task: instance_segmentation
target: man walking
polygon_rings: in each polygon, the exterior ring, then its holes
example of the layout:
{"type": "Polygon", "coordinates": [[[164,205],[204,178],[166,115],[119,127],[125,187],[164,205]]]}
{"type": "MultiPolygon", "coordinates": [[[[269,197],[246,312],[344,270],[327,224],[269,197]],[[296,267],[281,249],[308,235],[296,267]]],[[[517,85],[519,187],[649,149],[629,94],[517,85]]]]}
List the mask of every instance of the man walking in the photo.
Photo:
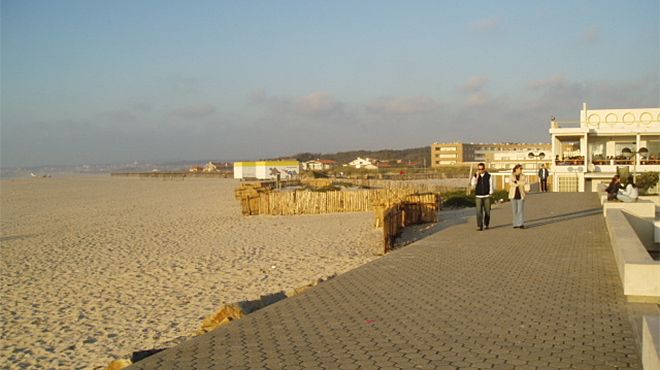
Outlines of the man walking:
{"type": "Polygon", "coordinates": [[[476,198],[475,196],[476,204],[477,231],[481,231],[489,228],[491,205],[491,199],[490,197],[493,192],[492,179],[490,174],[486,171],[484,163],[479,163],[477,172],[471,180],[471,185],[475,188],[476,198]]]}
{"type": "Polygon", "coordinates": [[[545,164],[542,164],[541,167],[538,172],[538,175],[540,183],[541,192],[546,192],[548,191],[547,184],[549,173],[548,169],[545,166],[545,164]]]}

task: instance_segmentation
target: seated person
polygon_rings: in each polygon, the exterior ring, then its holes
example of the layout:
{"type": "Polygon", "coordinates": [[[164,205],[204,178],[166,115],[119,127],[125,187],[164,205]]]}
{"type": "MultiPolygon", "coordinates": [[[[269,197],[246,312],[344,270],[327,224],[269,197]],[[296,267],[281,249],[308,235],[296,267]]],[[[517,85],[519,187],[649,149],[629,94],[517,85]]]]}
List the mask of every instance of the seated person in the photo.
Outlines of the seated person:
{"type": "Polygon", "coordinates": [[[637,201],[638,197],[638,189],[634,183],[634,179],[631,174],[627,179],[627,184],[624,190],[619,190],[617,195],[617,199],[623,202],[633,202],[637,201]]]}
{"type": "Polygon", "coordinates": [[[606,189],[605,190],[607,193],[607,200],[616,200],[617,198],[617,194],[621,188],[622,189],[624,188],[621,184],[619,175],[614,175],[610,183],[606,189]]]}

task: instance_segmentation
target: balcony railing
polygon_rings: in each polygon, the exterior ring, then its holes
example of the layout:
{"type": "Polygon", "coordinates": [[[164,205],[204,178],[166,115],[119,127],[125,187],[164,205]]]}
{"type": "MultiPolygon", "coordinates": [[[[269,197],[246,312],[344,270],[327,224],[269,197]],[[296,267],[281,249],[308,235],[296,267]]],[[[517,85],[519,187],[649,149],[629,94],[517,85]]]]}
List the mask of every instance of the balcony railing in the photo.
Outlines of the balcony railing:
{"type": "MultiPolygon", "coordinates": [[[[592,160],[592,164],[597,165],[634,165],[635,163],[633,159],[628,160],[624,159],[610,159],[608,160],[592,160]]],[[[660,159],[641,159],[639,163],[641,165],[660,165],[660,159]]]]}
{"type": "Polygon", "coordinates": [[[594,160],[591,162],[595,165],[631,165],[635,164],[633,160],[618,159],[611,159],[607,160],[594,160]]]}
{"type": "Polygon", "coordinates": [[[584,159],[570,159],[566,160],[556,160],[555,163],[556,165],[561,166],[567,166],[580,165],[584,165],[585,163],[584,159]]]}

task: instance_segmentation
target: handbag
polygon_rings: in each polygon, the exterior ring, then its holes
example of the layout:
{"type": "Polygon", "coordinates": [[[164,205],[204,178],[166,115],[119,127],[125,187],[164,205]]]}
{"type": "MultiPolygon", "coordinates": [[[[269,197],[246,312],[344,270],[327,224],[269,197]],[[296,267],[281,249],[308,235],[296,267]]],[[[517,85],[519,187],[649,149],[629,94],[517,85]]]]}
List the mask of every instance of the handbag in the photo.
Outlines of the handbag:
{"type": "Polygon", "coordinates": [[[531,187],[529,183],[525,183],[523,188],[525,192],[530,192],[531,188],[531,187]]]}

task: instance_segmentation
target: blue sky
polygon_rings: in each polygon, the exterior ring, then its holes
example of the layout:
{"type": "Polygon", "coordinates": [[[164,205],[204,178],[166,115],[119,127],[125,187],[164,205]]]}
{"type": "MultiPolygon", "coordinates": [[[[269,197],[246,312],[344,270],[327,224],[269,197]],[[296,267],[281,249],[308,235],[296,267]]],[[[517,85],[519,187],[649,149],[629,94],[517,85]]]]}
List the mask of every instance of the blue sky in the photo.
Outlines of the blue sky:
{"type": "Polygon", "coordinates": [[[659,78],[660,61],[659,8],[658,0],[606,1],[91,1],[1,1],[2,52],[1,63],[2,93],[1,159],[2,167],[194,159],[254,159],[306,151],[333,152],[342,150],[419,147],[438,141],[494,142],[499,141],[547,142],[550,115],[576,121],[583,101],[595,108],[656,107],[660,105],[659,78]]]}

